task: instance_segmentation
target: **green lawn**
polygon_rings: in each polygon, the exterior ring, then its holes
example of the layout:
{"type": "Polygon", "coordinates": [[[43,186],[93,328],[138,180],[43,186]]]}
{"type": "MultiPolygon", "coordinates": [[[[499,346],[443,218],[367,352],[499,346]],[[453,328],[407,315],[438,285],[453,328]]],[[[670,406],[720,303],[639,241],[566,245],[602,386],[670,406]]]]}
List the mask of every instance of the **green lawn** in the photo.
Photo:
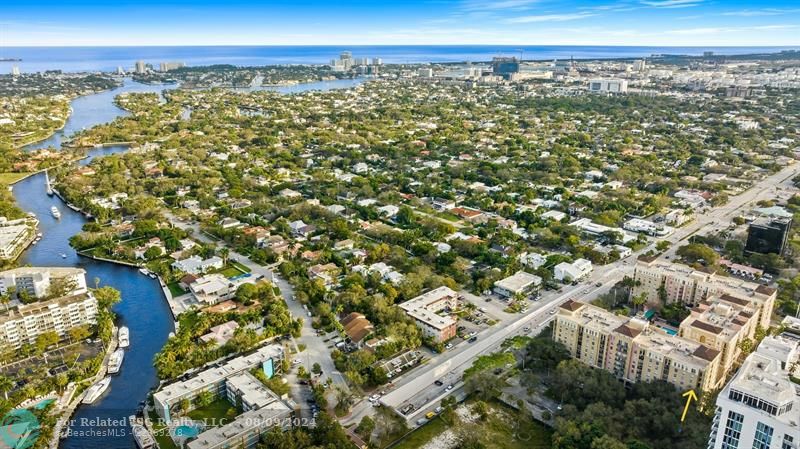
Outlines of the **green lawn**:
{"type": "Polygon", "coordinates": [[[552,445],[552,432],[542,424],[530,418],[520,420],[518,411],[499,403],[490,403],[489,406],[492,412],[485,422],[480,424],[480,433],[483,441],[487,448],[492,449],[550,449],[552,445]]]}
{"type": "Polygon", "coordinates": [[[231,263],[231,265],[236,268],[243,273],[250,273],[251,271],[248,267],[242,264],[237,262],[235,262],[231,263]]]}
{"type": "Polygon", "coordinates": [[[168,284],[167,285],[167,286],[169,290],[173,297],[184,295],[186,292],[180,287],[178,282],[173,282],[168,284]]]}
{"type": "MultiPolygon", "coordinates": [[[[480,435],[481,441],[487,449],[551,449],[552,433],[547,427],[529,417],[520,418],[519,413],[511,408],[499,403],[493,402],[488,404],[490,410],[486,421],[477,421],[474,425],[474,434],[480,435]]],[[[444,420],[437,417],[413,432],[391,449],[414,449],[419,448],[450,427],[444,420]]],[[[455,432],[462,428],[471,428],[473,425],[459,422],[453,428],[455,432]]],[[[470,407],[475,403],[471,400],[466,403],[470,407]]]]}
{"type": "Polygon", "coordinates": [[[225,268],[219,272],[221,274],[227,278],[238,276],[242,274],[237,268],[233,267],[227,267],[225,268]]]}
{"type": "Polygon", "coordinates": [[[455,223],[460,221],[460,217],[457,216],[453,214],[445,212],[442,212],[437,214],[439,217],[451,222],[455,223]]]}
{"type": "Polygon", "coordinates": [[[239,263],[235,262],[230,262],[221,269],[216,271],[218,273],[228,278],[238,276],[243,274],[250,273],[251,270],[245,266],[239,263]]]}
{"type": "Polygon", "coordinates": [[[0,186],[6,186],[14,183],[20,180],[29,175],[29,173],[0,173],[0,186]]]}
{"type": "Polygon", "coordinates": [[[227,417],[227,411],[234,407],[224,398],[220,398],[205,407],[196,409],[188,413],[188,418],[205,422],[210,425],[214,423],[218,424],[227,417]]]}
{"type": "Polygon", "coordinates": [[[149,415],[151,421],[153,425],[154,434],[157,444],[160,449],[178,449],[171,437],[169,436],[169,432],[166,426],[160,423],[160,418],[152,410],[149,415]]]}

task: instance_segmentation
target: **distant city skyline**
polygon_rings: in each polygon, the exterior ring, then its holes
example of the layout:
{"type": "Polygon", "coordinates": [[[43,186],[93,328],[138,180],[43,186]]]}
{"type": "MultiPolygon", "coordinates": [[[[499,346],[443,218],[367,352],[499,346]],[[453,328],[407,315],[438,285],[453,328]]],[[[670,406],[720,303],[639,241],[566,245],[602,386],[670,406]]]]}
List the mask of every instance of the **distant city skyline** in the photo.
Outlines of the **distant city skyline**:
{"type": "Polygon", "coordinates": [[[101,46],[152,45],[464,45],[486,44],[509,45],[634,45],[659,46],[800,46],[800,7],[793,1],[636,0],[583,1],[513,0],[486,1],[480,0],[389,0],[374,2],[364,0],[333,2],[318,0],[303,2],[235,0],[221,2],[177,0],[165,1],[150,0],[105,2],[95,0],[67,1],[42,0],[33,4],[20,2],[0,6],[0,46],[101,46]]]}

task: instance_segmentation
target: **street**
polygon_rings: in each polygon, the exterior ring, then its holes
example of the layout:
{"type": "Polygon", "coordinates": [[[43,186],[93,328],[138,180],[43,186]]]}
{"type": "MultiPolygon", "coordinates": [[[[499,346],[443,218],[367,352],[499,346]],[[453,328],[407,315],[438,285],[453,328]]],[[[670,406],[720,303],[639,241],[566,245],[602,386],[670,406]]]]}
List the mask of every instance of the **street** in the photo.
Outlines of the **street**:
{"type": "MultiPolygon", "coordinates": [[[[393,388],[380,398],[381,405],[398,410],[411,404],[415,409],[404,417],[412,424],[416,417],[434,409],[442,398],[461,389],[460,380],[464,372],[478,356],[496,352],[507,338],[524,333],[522,328],[531,327],[529,334],[536,334],[552,317],[550,312],[569,299],[581,299],[592,298],[609,289],[627,275],[631,275],[637,256],[654,248],[652,243],[625,258],[603,266],[597,266],[589,277],[577,285],[565,285],[560,292],[545,292],[538,301],[530,301],[527,314],[514,315],[510,320],[502,319],[502,323],[478,333],[478,340],[472,343],[464,341],[447,351],[431,358],[428,363],[412,370],[393,381],[393,388]],[[443,386],[434,385],[436,380],[442,380],[443,386]],[[451,383],[455,387],[449,391],[444,391],[451,383]]],[[[330,356],[330,349],[320,336],[316,335],[306,311],[299,302],[293,300],[294,291],[291,285],[270,269],[255,263],[245,256],[231,251],[230,257],[247,266],[256,275],[272,281],[278,286],[293,316],[303,318],[302,336],[296,340],[296,344],[303,344],[307,348],[298,357],[309,371],[313,363],[319,363],[323,370],[322,381],[330,377],[337,386],[350,391],[342,374],[336,371],[330,356]]],[[[720,226],[735,216],[741,209],[769,196],[776,188],[790,186],[792,177],[800,171],[800,167],[790,166],[777,173],[763,179],[741,194],[730,198],[725,206],[710,209],[708,213],[695,215],[694,220],[676,230],[667,240],[673,245],[659,257],[673,259],[677,249],[684,240],[712,225],[720,226]]],[[[351,422],[373,413],[372,405],[367,401],[360,401],[355,405],[346,421],[351,422]]],[[[176,226],[193,230],[196,237],[207,242],[213,241],[201,233],[197,225],[173,220],[176,226]]],[[[493,311],[503,319],[505,314],[493,311]]]]}
{"type": "MultiPolygon", "coordinates": [[[[651,244],[627,257],[608,265],[596,267],[587,281],[575,286],[564,286],[564,293],[555,296],[552,292],[544,293],[540,300],[530,304],[531,311],[502,326],[495,326],[479,334],[478,342],[461,344],[451,350],[431,359],[428,364],[415,370],[395,381],[396,387],[380,399],[381,404],[398,410],[410,404],[414,405],[415,411],[404,417],[412,424],[419,412],[432,409],[444,395],[431,396],[430,392],[442,389],[433,383],[446,375],[448,380],[460,377],[478,356],[496,352],[504,340],[516,334],[525,326],[531,327],[531,333],[541,326],[549,316],[549,312],[569,299],[578,299],[592,298],[611,287],[627,275],[631,275],[637,256],[651,249],[651,244]],[[600,281],[601,287],[594,287],[600,281]],[[589,287],[589,293],[584,292],[589,287]]],[[[696,216],[695,220],[680,228],[668,239],[673,244],[661,257],[674,258],[675,252],[682,241],[710,225],[732,219],[743,207],[767,197],[777,186],[791,186],[791,179],[800,171],[800,167],[792,165],[760,181],[741,194],[730,198],[727,205],[712,209],[706,214],[696,216]]]]}

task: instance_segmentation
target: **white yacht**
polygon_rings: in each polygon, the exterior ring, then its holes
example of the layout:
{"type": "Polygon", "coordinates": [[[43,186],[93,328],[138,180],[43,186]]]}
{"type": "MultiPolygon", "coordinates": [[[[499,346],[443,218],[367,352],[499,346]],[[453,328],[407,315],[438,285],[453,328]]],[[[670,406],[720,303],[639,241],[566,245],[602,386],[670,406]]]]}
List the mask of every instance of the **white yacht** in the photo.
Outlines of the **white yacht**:
{"type": "Polygon", "coordinates": [[[155,439],[149,431],[142,425],[137,422],[134,416],[130,417],[132,431],[136,444],[139,449],[151,449],[156,447],[155,439]]]}
{"type": "Polygon", "coordinates": [[[119,328],[118,335],[118,348],[127,348],[130,342],[129,339],[130,334],[129,333],[129,328],[123,326],[119,328]]]}
{"type": "Polygon", "coordinates": [[[123,349],[118,349],[109,357],[108,374],[115,374],[119,372],[121,368],[124,358],[124,354],[125,354],[123,349]]]}
{"type": "Polygon", "coordinates": [[[61,214],[59,210],[56,206],[52,206],[50,210],[51,212],[51,214],[54,218],[59,219],[61,218],[61,214]]]}
{"type": "Polygon", "coordinates": [[[150,273],[148,269],[146,268],[140,268],[139,271],[142,275],[148,276],[150,273]]]}
{"type": "Polygon", "coordinates": [[[87,389],[86,394],[82,401],[85,404],[90,404],[97,400],[108,388],[111,381],[111,377],[105,377],[87,389]]]}

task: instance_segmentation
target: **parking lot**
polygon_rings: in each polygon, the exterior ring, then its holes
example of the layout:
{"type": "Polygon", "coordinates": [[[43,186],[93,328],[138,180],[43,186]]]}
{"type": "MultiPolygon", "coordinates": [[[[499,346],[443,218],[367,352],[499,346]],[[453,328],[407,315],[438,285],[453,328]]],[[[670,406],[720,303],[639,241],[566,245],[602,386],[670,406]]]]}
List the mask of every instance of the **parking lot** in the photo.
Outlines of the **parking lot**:
{"type": "MultiPolygon", "coordinates": [[[[507,300],[495,294],[478,296],[466,291],[459,292],[463,297],[465,301],[474,304],[480,314],[478,318],[484,317],[499,322],[508,322],[519,318],[518,314],[510,313],[505,311],[509,304],[507,300]]],[[[534,304],[534,300],[526,300],[529,307],[534,304]]]]}
{"type": "Polygon", "coordinates": [[[417,350],[413,350],[401,354],[387,361],[380,362],[379,366],[383,368],[387,373],[387,377],[392,378],[399,376],[404,372],[420,364],[425,358],[423,352],[417,350]]]}

